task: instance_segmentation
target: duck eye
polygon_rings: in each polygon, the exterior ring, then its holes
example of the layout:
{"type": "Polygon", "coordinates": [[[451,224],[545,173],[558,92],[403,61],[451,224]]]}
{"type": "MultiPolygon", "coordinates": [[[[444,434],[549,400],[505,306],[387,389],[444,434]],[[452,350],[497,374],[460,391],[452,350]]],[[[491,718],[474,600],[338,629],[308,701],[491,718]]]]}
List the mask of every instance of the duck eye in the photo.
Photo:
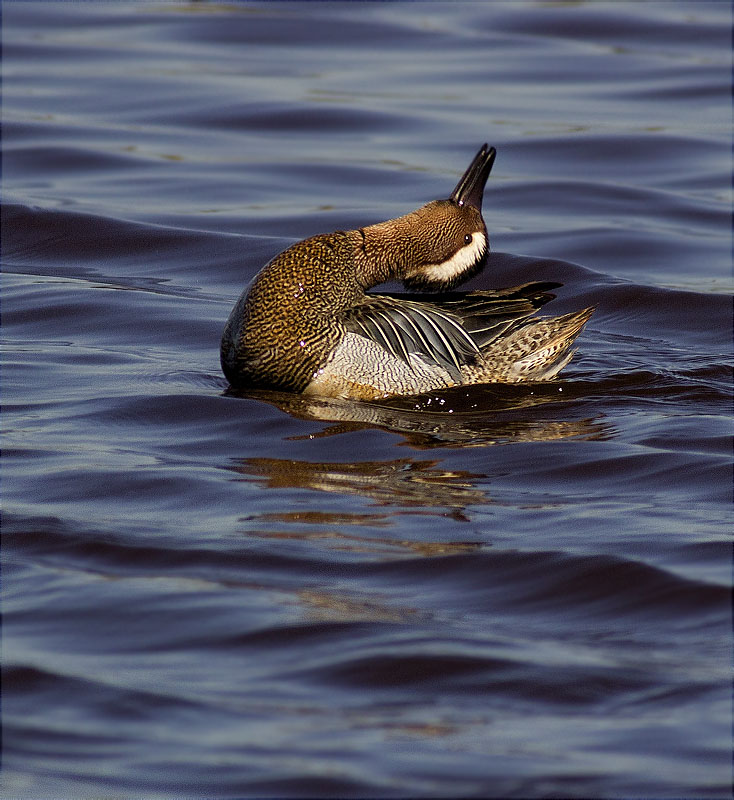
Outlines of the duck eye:
{"type": "Polygon", "coordinates": [[[464,243],[468,245],[469,244],[471,243],[473,238],[471,234],[466,234],[464,237],[464,243]]]}

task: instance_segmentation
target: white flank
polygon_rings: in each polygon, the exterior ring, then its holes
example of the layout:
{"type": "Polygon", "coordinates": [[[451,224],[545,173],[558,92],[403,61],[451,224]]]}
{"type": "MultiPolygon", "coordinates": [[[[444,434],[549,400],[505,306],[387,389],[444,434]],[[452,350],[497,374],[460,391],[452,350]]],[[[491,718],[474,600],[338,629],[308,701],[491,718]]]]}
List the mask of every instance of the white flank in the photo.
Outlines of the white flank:
{"type": "Polygon", "coordinates": [[[423,268],[420,273],[432,281],[442,282],[451,280],[473,266],[486,252],[486,238],[483,233],[477,232],[473,234],[472,242],[462,247],[449,259],[439,264],[434,264],[423,268]]]}

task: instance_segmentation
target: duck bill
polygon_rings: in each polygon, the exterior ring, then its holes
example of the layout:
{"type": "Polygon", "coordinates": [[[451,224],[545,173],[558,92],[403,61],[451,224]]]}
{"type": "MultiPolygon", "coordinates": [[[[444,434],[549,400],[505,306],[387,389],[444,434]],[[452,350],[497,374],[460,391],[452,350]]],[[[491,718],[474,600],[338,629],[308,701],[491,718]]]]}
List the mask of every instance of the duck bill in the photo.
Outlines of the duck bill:
{"type": "Polygon", "coordinates": [[[484,188],[495,159],[496,151],[495,147],[490,147],[485,143],[479,151],[451,194],[449,198],[460,206],[469,205],[481,211],[482,200],[484,188]]]}

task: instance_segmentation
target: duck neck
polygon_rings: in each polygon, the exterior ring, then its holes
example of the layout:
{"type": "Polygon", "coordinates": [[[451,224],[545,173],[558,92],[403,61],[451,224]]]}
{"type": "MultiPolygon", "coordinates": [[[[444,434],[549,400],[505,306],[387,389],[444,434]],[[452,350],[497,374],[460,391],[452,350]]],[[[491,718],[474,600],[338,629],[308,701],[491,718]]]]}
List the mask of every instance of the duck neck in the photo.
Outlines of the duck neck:
{"type": "Polygon", "coordinates": [[[364,290],[392,280],[402,280],[410,264],[414,263],[416,255],[415,250],[415,239],[409,234],[414,224],[411,213],[406,216],[364,227],[355,231],[357,279],[364,290]]]}

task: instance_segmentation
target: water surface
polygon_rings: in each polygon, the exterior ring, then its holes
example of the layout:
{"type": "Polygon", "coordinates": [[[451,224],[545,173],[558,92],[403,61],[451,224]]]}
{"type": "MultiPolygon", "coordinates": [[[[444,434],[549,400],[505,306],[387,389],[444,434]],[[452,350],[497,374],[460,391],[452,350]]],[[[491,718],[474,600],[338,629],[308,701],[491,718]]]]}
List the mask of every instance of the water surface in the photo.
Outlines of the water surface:
{"type": "Polygon", "coordinates": [[[4,3],[3,12],[2,312],[3,362],[3,795],[10,798],[227,798],[264,796],[731,797],[731,593],[732,404],[730,5],[722,2],[362,4],[4,3]],[[370,404],[229,391],[217,361],[222,324],[243,286],[269,258],[301,237],[394,217],[448,192],[484,140],[499,150],[483,204],[494,253],[472,287],[489,288],[537,280],[564,282],[547,313],[598,306],[562,379],[546,385],[482,387],[370,404]]]}

